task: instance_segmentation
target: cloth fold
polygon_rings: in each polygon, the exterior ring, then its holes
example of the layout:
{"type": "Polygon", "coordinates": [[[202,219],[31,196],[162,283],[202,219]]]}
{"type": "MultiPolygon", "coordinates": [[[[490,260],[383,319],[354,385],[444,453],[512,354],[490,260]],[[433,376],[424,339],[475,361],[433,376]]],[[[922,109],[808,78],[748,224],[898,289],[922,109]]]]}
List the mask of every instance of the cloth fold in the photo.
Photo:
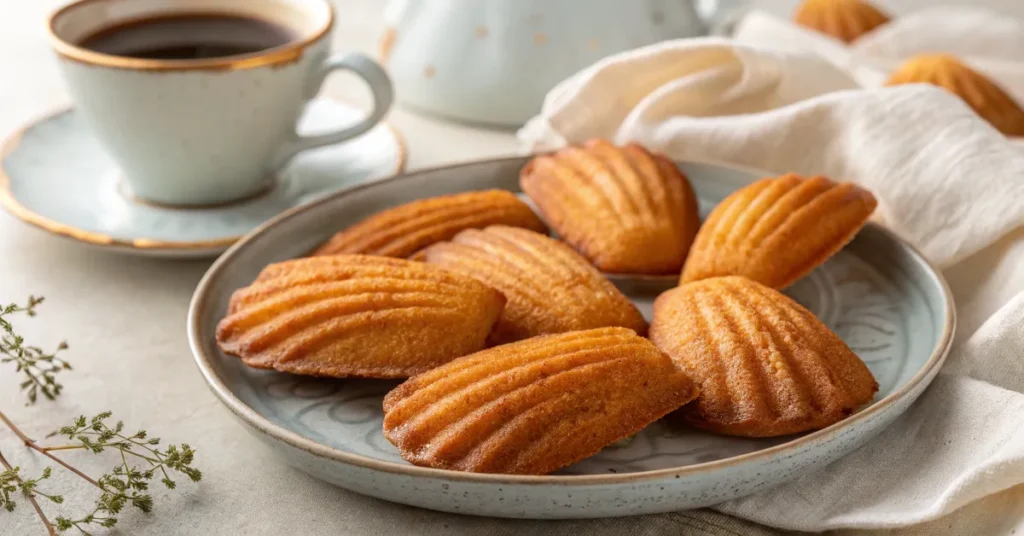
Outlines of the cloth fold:
{"type": "Polygon", "coordinates": [[[872,190],[880,202],[877,218],[918,247],[951,277],[960,316],[965,320],[946,367],[930,389],[904,416],[867,446],[819,472],[772,490],[718,506],[722,512],[776,527],[800,530],[900,527],[936,519],[978,499],[1024,483],[1024,359],[1024,279],[1019,268],[1024,259],[1024,149],[1006,139],[956,97],[934,86],[865,87],[865,79],[885,75],[874,66],[859,63],[851,51],[840,46],[824,47],[825,55],[714,38],[668,42],[610,57],[568,79],[551,91],[541,114],[519,131],[525,150],[551,149],[597,137],[640,142],[676,158],[736,165],[776,173],[794,171],[856,182],[872,190]]]}
{"type": "Polygon", "coordinates": [[[1024,102],[1024,58],[1020,55],[1024,42],[1024,21],[982,7],[963,5],[930,7],[902,15],[862,36],[849,45],[833,38],[799,26],[790,21],[761,10],[750,10],[733,25],[732,38],[745,45],[783,49],[799,52],[812,51],[848,72],[864,87],[877,87],[883,84],[889,72],[914,55],[939,52],[953,54],[998,83],[1019,102],[1024,102]]]}

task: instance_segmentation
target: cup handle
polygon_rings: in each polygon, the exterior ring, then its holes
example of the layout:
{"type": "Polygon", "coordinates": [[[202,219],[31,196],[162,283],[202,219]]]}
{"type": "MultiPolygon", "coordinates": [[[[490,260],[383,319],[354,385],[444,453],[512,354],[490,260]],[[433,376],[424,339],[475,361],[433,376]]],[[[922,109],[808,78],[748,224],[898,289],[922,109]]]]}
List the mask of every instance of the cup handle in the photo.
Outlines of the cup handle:
{"type": "Polygon", "coordinates": [[[275,160],[275,168],[280,169],[299,152],[309,149],[342,142],[361,135],[377,125],[386,114],[393,102],[393,87],[390,79],[383,69],[371,58],[358,52],[339,55],[334,55],[327,59],[321,67],[319,75],[315,79],[315,90],[310,93],[315,95],[331,72],[339,70],[351,71],[363,79],[369,87],[373,95],[373,108],[370,114],[360,121],[336,131],[310,136],[302,136],[297,133],[293,139],[285,143],[275,160]]]}

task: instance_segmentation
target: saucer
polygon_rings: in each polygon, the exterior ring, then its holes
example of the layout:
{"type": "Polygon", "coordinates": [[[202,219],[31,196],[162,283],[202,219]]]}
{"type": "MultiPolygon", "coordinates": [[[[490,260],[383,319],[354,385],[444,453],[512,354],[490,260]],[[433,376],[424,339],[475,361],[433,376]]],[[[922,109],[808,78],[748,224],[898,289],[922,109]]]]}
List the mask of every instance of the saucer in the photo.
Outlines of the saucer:
{"type": "MultiPolygon", "coordinates": [[[[15,217],[55,234],[112,251],[151,256],[183,258],[200,258],[218,255],[239,238],[277,214],[347,186],[401,173],[406,161],[406,148],[400,135],[390,124],[382,123],[364,135],[348,142],[302,152],[279,173],[275,187],[253,198],[227,204],[198,208],[157,206],[132,197],[116,165],[100,146],[78,113],[69,108],[43,118],[12,134],[0,147],[0,203],[15,217]]],[[[300,132],[313,134],[357,121],[364,113],[353,106],[325,99],[312,100],[300,124],[300,132]]]]}

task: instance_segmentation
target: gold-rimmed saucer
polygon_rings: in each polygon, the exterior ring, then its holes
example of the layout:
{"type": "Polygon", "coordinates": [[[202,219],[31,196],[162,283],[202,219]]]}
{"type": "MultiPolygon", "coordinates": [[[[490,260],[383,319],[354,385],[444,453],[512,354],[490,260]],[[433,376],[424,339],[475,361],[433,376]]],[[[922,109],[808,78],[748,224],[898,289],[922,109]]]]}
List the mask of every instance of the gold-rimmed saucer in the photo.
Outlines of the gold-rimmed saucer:
{"type": "MultiPolygon", "coordinates": [[[[183,258],[215,257],[247,232],[279,213],[346,186],[394,175],[404,170],[407,153],[401,134],[384,122],[363,136],[348,142],[302,153],[279,173],[276,184],[262,194],[233,203],[197,208],[166,207],[137,200],[124,188],[119,171],[74,109],[65,109],[38,120],[9,136],[0,147],[0,204],[14,216],[46,231],[108,250],[141,255],[183,258]]],[[[353,106],[326,99],[316,99],[310,104],[299,129],[317,132],[358,120],[363,113],[353,106]]]]}

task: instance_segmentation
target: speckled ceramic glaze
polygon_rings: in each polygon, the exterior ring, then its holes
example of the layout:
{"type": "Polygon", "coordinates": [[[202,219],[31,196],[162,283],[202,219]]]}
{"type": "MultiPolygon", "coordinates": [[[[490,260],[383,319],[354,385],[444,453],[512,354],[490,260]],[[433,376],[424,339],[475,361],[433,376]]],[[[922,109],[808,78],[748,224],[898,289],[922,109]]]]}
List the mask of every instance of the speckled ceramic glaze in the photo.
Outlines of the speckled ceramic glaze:
{"type": "MultiPolygon", "coordinates": [[[[944,281],[915,251],[878,225],[869,224],[847,248],[786,291],[829,325],[865,360],[881,385],[873,403],[851,417],[824,430],[787,438],[755,439],[724,437],[660,421],[625,443],[609,447],[593,457],[548,476],[517,476],[462,473],[407,465],[381,433],[383,395],[397,382],[314,379],[246,368],[237,358],[223,355],[216,347],[214,332],[232,291],[248,284],[265,264],[304,254],[341,227],[381,209],[423,197],[490,187],[518,191],[518,172],[526,159],[517,158],[475,163],[420,172],[354,188],[278,217],[241,241],[215,263],[197,288],[189,314],[189,338],[200,370],[214,392],[254,435],[277,450],[287,462],[318,478],[358,492],[401,503],[457,513],[524,518],[586,518],[654,513],[706,506],[767,489],[828,464],[864,444],[899,416],[923,391],[939,369],[949,347],[954,325],[952,302],[944,281]]],[[[758,175],[706,165],[683,164],[700,197],[704,213],[719,200],[758,175]]],[[[617,282],[649,318],[653,298],[667,286],[661,281],[617,282]]]]}
{"type": "MultiPolygon", "coordinates": [[[[155,205],[133,198],[125,188],[117,165],[107,156],[77,111],[66,110],[43,119],[10,136],[0,149],[0,204],[16,216],[43,229],[106,249],[136,254],[177,257],[208,257],[221,253],[238,238],[284,210],[306,203],[338,188],[396,174],[405,167],[405,147],[399,135],[386,123],[349,142],[303,152],[278,173],[276,186],[264,193],[244,201],[204,208],[175,208],[155,205]]],[[[362,113],[354,107],[320,98],[310,104],[301,124],[302,131],[323,132],[358,119],[362,113]]]]}
{"type": "Polygon", "coordinates": [[[379,57],[395,81],[400,102],[419,109],[459,120],[517,126],[539,112],[546,93],[560,81],[607,55],[669,39],[698,36],[706,31],[692,0],[486,0],[390,0],[386,14],[387,27],[382,35],[379,57]]]}
{"type": "Polygon", "coordinates": [[[120,169],[135,196],[155,203],[190,206],[223,203],[259,194],[275,184],[275,172],[302,150],[342,142],[365,133],[381,120],[392,102],[390,79],[373,60],[360,54],[329,55],[333,13],[328,0],[80,0],[56,12],[50,20],[50,32],[64,78],[77,108],[120,169]],[[104,54],[77,46],[85,37],[132,20],[201,13],[230,14],[266,21],[287,29],[295,38],[284,45],[244,55],[180,60],[148,59],[104,54]],[[316,95],[328,72],[347,69],[365,80],[374,96],[374,111],[314,136],[300,136],[295,129],[306,102],[316,95]]]}

